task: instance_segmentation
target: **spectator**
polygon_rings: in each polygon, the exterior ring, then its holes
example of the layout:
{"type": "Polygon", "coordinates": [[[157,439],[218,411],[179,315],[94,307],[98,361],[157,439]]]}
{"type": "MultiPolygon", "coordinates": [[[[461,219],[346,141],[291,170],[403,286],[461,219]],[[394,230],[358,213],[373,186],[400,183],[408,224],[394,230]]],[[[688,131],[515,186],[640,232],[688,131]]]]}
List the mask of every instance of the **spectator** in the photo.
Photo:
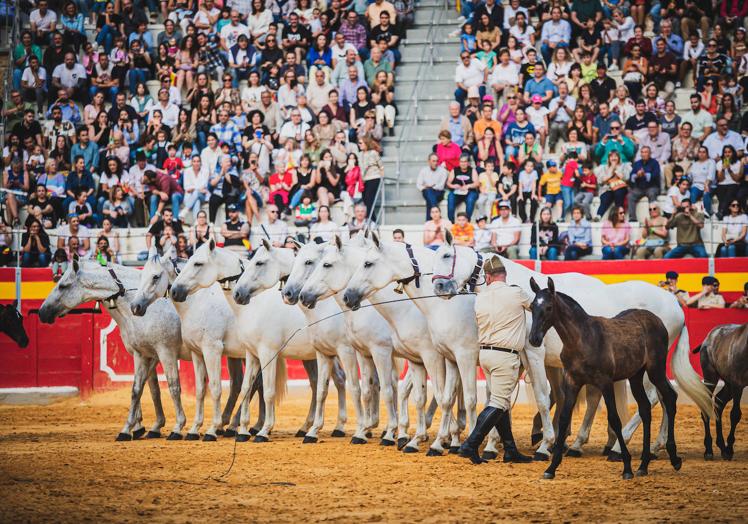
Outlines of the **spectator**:
{"type": "Polygon", "coordinates": [[[184,191],[177,180],[169,175],[164,171],[146,171],[144,174],[144,182],[149,185],[151,194],[150,199],[150,215],[153,217],[159,216],[162,211],[169,202],[171,205],[171,209],[179,210],[184,199],[184,191]]]}
{"type": "Polygon", "coordinates": [[[428,165],[419,170],[416,186],[423,196],[426,203],[427,215],[428,220],[431,208],[438,207],[444,196],[445,185],[449,174],[443,165],[439,163],[439,159],[437,153],[430,153],[428,159],[428,165]]]}
{"type": "Polygon", "coordinates": [[[719,281],[715,278],[711,276],[706,276],[702,278],[702,291],[690,297],[687,302],[690,305],[697,304],[698,309],[725,309],[725,302],[724,298],[719,292],[719,281]]]}
{"type": "Polygon", "coordinates": [[[310,226],[310,239],[316,241],[320,241],[328,242],[337,233],[339,228],[334,222],[330,220],[330,208],[325,205],[321,205],[317,212],[317,220],[310,226]]]}
{"type": "Polygon", "coordinates": [[[579,206],[575,206],[572,210],[572,221],[567,230],[567,246],[564,255],[564,260],[578,260],[581,256],[585,256],[592,253],[592,246],[591,227],[588,221],[583,217],[583,209],[579,206]]]}
{"type": "Polygon", "coordinates": [[[543,24],[541,34],[541,52],[546,63],[550,62],[555,49],[563,47],[569,47],[572,35],[571,26],[568,21],[562,18],[562,12],[560,6],[552,6],[550,13],[550,19],[543,24]]]}
{"type": "Polygon", "coordinates": [[[717,183],[716,192],[719,202],[719,209],[717,215],[719,220],[730,213],[730,205],[738,196],[740,184],[744,176],[742,172],[743,168],[735,150],[731,145],[724,146],[721,158],[717,162],[717,168],[716,175],[717,183]]]}
{"type": "Polygon", "coordinates": [[[721,235],[722,242],[717,249],[717,256],[733,258],[739,256],[745,256],[746,234],[748,231],[748,218],[742,210],[738,199],[733,199],[729,205],[729,215],[724,217],[721,235]]]}
{"type": "Polygon", "coordinates": [[[629,177],[631,166],[627,164],[621,164],[620,155],[616,150],[612,150],[609,155],[608,163],[598,166],[596,171],[598,182],[600,201],[600,205],[597,210],[595,220],[599,220],[605,213],[610,205],[615,202],[615,207],[623,207],[628,193],[628,189],[626,181],[629,177]]]}
{"type": "Polygon", "coordinates": [[[174,240],[176,241],[176,235],[183,234],[183,227],[180,221],[174,218],[174,214],[171,208],[165,207],[160,215],[154,216],[154,220],[147,232],[145,239],[147,247],[149,250],[154,239],[160,253],[162,244],[162,236],[166,233],[167,229],[170,230],[174,240]]]}
{"type": "Polygon", "coordinates": [[[451,223],[454,219],[457,206],[464,201],[466,208],[466,214],[471,217],[478,198],[478,191],[479,183],[477,173],[474,167],[471,166],[469,155],[463,154],[460,158],[458,166],[451,170],[447,179],[446,186],[450,191],[448,197],[448,216],[451,223]]]}
{"type": "Polygon", "coordinates": [[[660,214],[660,209],[658,204],[651,202],[649,205],[649,216],[642,223],[641,228],[640,241],[635,253],[637,259],[645,259],[652,258],[659,259],[663,258],[668,249],[668,232],[666,227],[667,219],[660,214]]]}
{"type": "Polygon", "coordinates": [[[731,145],[736,151],[742,154],[744,149],[743,140],[737,132],[733,131],[728,128],[728,122],[726,118],[722,117],[717,120],[717,126],[715,131],[707,136],[703,142],[703,146],[707,148],[709,157],[716,162],[720,160],[723,150],[726,145],[731,145]]]}
{"type": "Polygon", "coordinates": [[[610,260],[623,259],[629,252],[630,234],[631,228],[625,218],[625,210],[622,206],[611,209],[608,215],[608,219],[603,224],[601,240],[603,260],[610,260]]]}
{"type": "Polygon", "coordinates": [[[71,239],[75,238],[78,245],[75,251],[81,256],[85,256],[88,252],[90,248],[90,232],[85,226],[81,225],[80,221],[77,215],[73,213],[67,215],[67,224],[59,226],[57,230],[57,248],[64,248],[69,247],[71,239]]]}
{"type": "MultiPolygon", "coordinates": [[[[678,65],[676,56],[668,47],[668,43],[665,36],[663,35],[655,40],[655,52],[650,61],[648,68],[648,80],[654,83],[659,91],[664,91],[666,97],[670,97],[674,91],[678,77],[678,65]]],[[[670,39],[679,38],[675,35],[670,34],[670,39]]],[[[682,53],[678,53],[678,57],[682,53]]]]}
{"type": "Polygon", "coordinates": [[[448,130],[441,130],[438,135],[439,141],[434,147],[434,152],[437,156],[439,166],[450,172],[458,166],[462,152],[461,148],[456,143],[452,141],[452,133],[448,130]]]}
{"type": "Polygon", "coordinates": [[[377,216],[375,205],[377,202],[380,186],[382,183],[384,175],[384,168],[381,158],[381,148],[379,144],[370,138],[359,139],[358,145],[361,152],[360,161],[360,165],[364,187],[362,195],[363,203],[370,212],[371,219],[375,221],[377,216]]]}
{"type": "Polygon", "coordinates": [[[672,139],[670,161],[665,168],[665,182],[666,188],[670,188],[674,180],[674,170],[677,165],[684,171],[687,171],[690,167],[691,163],[696,159],[699,147],[699,141],[692,136],[692,131],[693,125],[689,122],[682,122],[678,135],[672,139]]]}
{"type": "Polygon", "coordinates": [[[649,146],[643,146],[640,150],[640,158],[633,163],[629,177],[629,183],[631,188],[628,194],[629,216],[629,220],[633,222],[637,222],[636,204],[639,200],[646,196],[650,204],[656,203],[660,190],[660,164],[651,156],[651,150],[649,146]]]}
{"type": "Polygon", "coordinates": [[[534,160],[526,160],[523,165],[523,168],[518,177],[518,190],[517,202],[519,210],[519,216],[523,223],[534,222],[539,202],[538,182],[540,178],[536,170],[536,165],[534,160]],[[530,213],[528,217],[527,213],[526,206],[529,201],[530,205],[530,213]]]}
{"type": "Polygon", "coordinates": [[[669,229],[676,229],[676,247],[672,248],[665,256],[666,259],[675,258],[683,258],[687,253],[698,258],[706,258],[707,254],[702,240],[700,231],[704,225],[704,215],[694,210],[690,200],[683,200],[678,210],[668,221],[666,227],[669,229]]]}
{"type": "Polygon", "coordinates": [[[682,115],[682,122],[691,124],[692,129],[692,133],[693,138],[701,142],[711,133],[714,126],[713,118],[711,114],[702,108],[700,95],[695,93],[689,96],[691,110],[682,115]]]}
{"type": "Polygon", "coordinates": [[[5,195],[7,205],[8,223],[13,226],[17,225],[20,221],[19,216],[20,206],[26,205],[27,199],[26,194],[30,189],[29,176],[23,165],[20,161],[13,161],[3,172],[2,187],[22,193],[20,194],[8,192],[5,195]]]}
{"type": "Polygon", "coordinates": [[[45,45],[49,43],[50,34],[56,30],[58,20],[57,15],[54,11],[48,9],[48,4],[47,0],[40,0],[37,4],[37,9],[31,11],[29,18],[31,30],[34,36],[34,42],[40,45],[45,45]]]}
{"type": "Polygon", "coordinates": [[[521,221],[516,217],[511,214],[511,205],[507,200],[498,202],[499,216],[493,219],[489,227],[493,233],[493,243],[494,251],[500,255],[513,259],[518,258],[519,250],[519,244],[521,232],[521,221]]]}
{"type": "Polygon", "coordinates": [[[349,235],[349,238],[361,231],[366,229],[371,232],[376,232],[378,228],[377,223],[367,217],[367,206],[363,203],[359,203],[354,206],[354,217],[348,222],[347,227],[349,235]]]}
{"type": "Polygon", "coordinates": [[[469,121],[460,111],[460,104],[455,101],[449,103],[449,115],[443,118],[440,125],[440,131],[449,131],[451,136],[451,140],[461,148],[465,147],[470,148],[474,142],[473,128],[469,121]]]}
{"type": "Polygon", "coordinates": [[[716,177],[716,163],[709,157],[707,147],[701,146],[698,150],[696,159],[689,168],[688,175],[691,181],[691,185],[690,189],[691,195],[691,202],[694,204],[703,199],[704,210],[707,215],[711,215],[712,209],[711,186],[716,177]]]}
{"type": "Polygon", "coordinates": [[[600,163],[604,165],[608,163],[609,156],[611,152],[616,151],[619,159],[623,162],[631,162],[635,153],[635,146],[629,137],[621,135],[621,124],[615,122],[609,125],[610,130],[610,134],[603,136],[601,140],[595,145],[594,154],[599,159],[600,163]]]}
{"type": "Polygon", "coordinates": [[[681,204],[684,200],[690,200],[690,179],[685,176],[681,176],[676,182],[667,192],[663,206],[663,216],[666,218],[670,218],[674,213],[676,209],[680,208],[681,204]]]}
{"type": "Polygon", "coordinates": [[[557,163],[553,160],[547,160],[546,165],[547,169],[543,174],[540,179],[538,186],[540,190],[539,193],[544,199],[545,203],[553,210],[555,209],[557,215],[561,215],[563,207],[563,198],[561,190],[561,181],[564,174],[557,168],[557,163]],[[545,191],[543,191],[542,187],[545,187],[545,191]]]}
{"type": "Polygon", "coordinates": [[[68,97],[79,102],[84,103],[88,101],[88,94],[86,90],[86,86],[88,81],[88,76],[86,71],[81,64],[76,62],[76,55],[72,52],[67,52],[64,57],[64,62],[56,67],[52,72],[52,86],[56,89],[63,89],[67,92],[68,97]]]}
{"type": "Polygon", "coordinates": [[[473,247],[475,244],[475,237],[473,225],[469,221],[467,214],[463,212],[457,214],[456,223],[452,225],[451,232],[455,244],[458,245],[473,247]]]}
{"type": "Polygon", "coordinates": [[[673,294],[678,301],[680,305],[684,307],[688,305],[689,293],[686,291],[678,288],[678,282],[679,274],[674,271],[667,271],[664,281],[659,281],[659,286],[673,294]]]}
{"type": "Polygon", "coordinates": [[[508,126],[505,133],[505,139],[506,143],[505,152],[505,158],[510,159],[513,157],[519,160],[519,150],[524,145],[528,134],[535,135],[535,131],[534,126],[527,120],[525,110],[519,107],[515,113],[515,121],[508,126]]]}
{"type": "Polygon", "coordinates": [[[597,178],[590,162],[585,162],[582,167],[581,177],[578,178],[579,182],[579,189],[574,198],[574,205],[581,207],[587,220],[591,220],[591,212],[590,207],[596,192],[597,184],[597,178]]]}
{"type": "Polygon", "coordinates": [[[45,69],[40,66],[40,61],[36,56],[32,55],[28,60],[28,67],[25,68],[21,77],[21,86],[24,98],[29,101],[35,101],[38,113],[43,113],[46,99],[47,73],[45,69]]]}
{"type": "Polygon", "coordinates": [[[392,238],[393,242],[396,242],[405,243],[405,234],[403,230],[398,228],[397,228],[393,230],[392,234],[392,238]]]}
{"type": "Polygon", "coordinates": [[[109,198],[103,203],[102,210],[102,214],[105,220],[110,220],[113,225],[119,228],[125,228],[129,226],[129,221],[133,214],[133,209],[131,203],[127,198],[121,186],[115,184],[111,189],[109,198]]]}
{"type": "Polygon", "coordinates": [[[26,227],[26,232],[22,235],[21,244],[22,257],[21,262],[22,267],[48,267],[51,258],[50,249],[50,240],[41,223],[35,218],[29,217],[26,227]]]}
{"type": "Polygon", "coordinates": [[[534,95],[540,96],[543,104],[548,104],[555,95],[556,93],[556,86],[545,75],[545,68],[543,64],[539,63],[535,65],[532,78],[525,83],[524,90],[524,102],[528,104],[532,103],[532,99],[534,95]]]}
{"type": "Polygon", "coordinates": [[[559,246],[558,245],[558,226],[553,222],[551,208],[547,207],[543,207],[540,212],[540,220],[538,224],[533,223],[531,231],[530,248],[530,259],[536,259],[544,258],[548,260],[554,261],[558,259],[559,246]]]}
{"type": "Polygon", "coordinates": [[[487,218],[484,216],[480,216],[476,221],[477,229],[474,229],[474,250],[481,252],[493,252],[494,236],[493,232],[487,226],[487,218]]]}
{"type": "Polygon", "coordinates": [[[492,158],[488,158],[484,164],[484,168],[480,173],[478,177],[479,185],[479,194],[476,204],[480,213],[484,213],[487,216],[492,216],[493,205],[497,198],[497,191],[500,192],[502,200],[510,200],[512,203],[512,209],[516,210],[516,198],[517,186],[511,173],[506,176],[499,177],[494,168],[496,161],[492,158]]]}
{"type": "Polygon", "coordinates": [[[555,148],[559,138],[566,134],[567,127],[573,116],[576,105],[576,100],[569,95],[568,86],[565,82],[561,82],[558,87],[558,95],[550,101],[548,118],[550,123],[549,126],[549,145],[550,149],[555,148]]]}
{"type": "Polygon", "coordinates": [[[470,88],[473,87],[478,88],[480,99],[485,95],[485,84],[487,77],[487,68],[481,61],[472,57],[467,51],[460,54],[460,62],[456,68],[455,77],[455,82],[457,86],[454,95],[461,108],[464,107],[466,98],[468,97],[470,88]]]}
{"type": "Polygon", "coordinates": [[[498,54],[498,62],[493,68],[487,82],[490,87],[494,90],[496,100],[498,100],[503,96],[507,96],[510,91],[515,91],[519,85],[519,67],[516,62],[511,60],[509,50],[503,47],[498,54]]]}
{"type": "Polygon", "coordinates": [[[730,308],[740,309],[744,309],[748,308],[748,282],[744,286],[744,291],[742,295],[734,302],[730,306],[730,308]]]}
{"type": "Polygon", "coordinates": [[[228,204],[226,207],[228,218],[221,227],[221,235],[224,239],[224,247],[230,250],[241,254],[246,253],[247,249],[244,242],[248,242],[250,229],[248,224],[240,219],[239,210],[237,204],[228,204]]]}

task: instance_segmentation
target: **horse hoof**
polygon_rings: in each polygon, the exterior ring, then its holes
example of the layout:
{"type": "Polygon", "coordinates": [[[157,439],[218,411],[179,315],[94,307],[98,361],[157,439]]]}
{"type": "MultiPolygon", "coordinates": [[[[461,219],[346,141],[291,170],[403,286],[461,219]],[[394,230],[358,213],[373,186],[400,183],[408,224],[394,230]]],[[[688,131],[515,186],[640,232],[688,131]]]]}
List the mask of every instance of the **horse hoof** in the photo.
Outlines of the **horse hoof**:
{"type": "Polygon", "coordinates": [[[249,434],[237,434],[235,437],[235,441],[239,443],[243,443],[249,441],[251,437],[249,434]]]}
{"type": "Polygon", "coordinates": [[[442,456],[442,451],[436,449],[430,448],[429,449],[426,454],[426,456],[442,456]]]}
{"type": "Polygon", "coordinates": [[[402,450],[404,454],[405,453],[410,454],[417,453],[419,452],[418,448],[413,447],[409,446],[405,446],[402,450]]]}
{"type": "Polygon", "coordinates": [[[380,446],[386,446],[384,447],[394,446],[396,445],[395,441],[389,439],[383,438],[381,438],[380,442],[380,446]]]}
{"type": "Polygon", "coordinates": [[[533,446],[539,443],[543,440],[543,434],[541,433],[535,433],[531,435],[531,443],[533,446]]]}
{"type": "MultiPolygon", "coordinates": [[[[498,457],[498,453],[493,451],[484,451],[481,457],[484,460],[491,461],[489,460],[494,460],[498,457]]],[[[451,450],[453,448],[450,448],[450,452],[451,450]]]]}
{"type": "Polygon", "coordinates": [[[731,452],[722,452],[721,455],[722,459],[726,461],[732,461],[733,457],[733,453],[731,452]]]}
{"type": "Polygon", "coordinates": [[[365,439],[358,437],[353,436],[350,442],[350,443],[356,445],[360,445],[367,444],[367,442],[365,439]]]}
{"type": "Polygon", "coordinates": [[[643,469],[638,469],[635,474],[638,477],[648,476],[648,471],[643,469]]]}
{"type": "Polygon", "coordinates": [[[206,433],[203,438],[203,442],[213,442],[217,441],[217,439],[216,435],[208,434],[206,433]]]}
{"type": "Polygon", "coordinates": [[[250,428],[249,433],[250,435],[254,436],[258,434],[259,433],[259,429],[254,428],[250,428]]]}
{"type": "Polygon", "coordinates": [[[603,449],[602,454],[604,456],[608,456],[610,453],[612,449],[611,447],[606,445],[603,449]]]}
{"type": "Polygon", "coordinates": [[[714,457],[713,453],[707,452],[705,452],[704,455],[704,460],[707,461],[711,461],[715,458],[714,457]]]}
{"type": "Polygon", "coordinates": [[[454,455],[455,454],[459,454],[460,446],[450,446],[448,452],[448,454],[454,455]]]}
{"type": "Polygon", "coordinates": [[[535,452],[533,458],[534,461],[547,461],[549,460],[549,456],[543,453],[537,452],[535,452]]]}
{"type": "Polygon", "coordinates": [[[161,433],[158,431],[148,431],[146,435],[146,439],[156,439],[161,438],[161,433]]]}
{"type": "Polygon", "coordinates": [[[344,437],[346,436],[344,431],[336,429],[332,431],[331,436],[331,437],[335,438],[339,438],[344,437]]]}
{"type": "Polygon", "coordinates": [[[386,434],[386,430],[383,430],[380,435],[380,439],[384,438],[386,434]]]}
{"type": "Polygon", "coordinates": [[[316,443],[318,442],[318,438],[313,436],[309,436],[308,435],[304,436],[302,443],[307,444],[312,443],[316,443]]]}
{"type": "Polygon", "coordinates": [[[679,471],[681,469],[682,465],[682,460],[680,457],[676,457],[675,459],[671,461],[671,463],[673,467],[676,471],[679,471]]]}
{"type": "Polygon", "coordinates": [[[371,438],[373,437],[373,433],[371,431],[367,431],[365,434],[366,438],[371,438]]]}
{"type": "Polygon", "coordinates": [[[607,461],[610,462],[622,462],[622,457],[620,453],[615,451],[611,450],[607,457],[607,461]]]}
{"type": "Polygon", "coordinates": [[[140,428],[140,429],[133,431],[132,437],[134,441],[135,440],[140,439],[145,433],[146,432],[145,428],[140,428]]]}
{"type": "Polygon", "coordinates": [[[223,436],[227,438],[233,438],[237,436],[237,434],[236,430],[232,429],[227,429],[223,431],[223,436]]]}
{"type": "Polygon", "coordinates": [[[225,436],[225,433],[223,429],[217,429],[215,433],[216,433],[216,436],[225,436]]]}
{"type": "Polygon", "coordinates": [[[302,438],[306,436],[306,432],[302,430],[298,430],[295,435],[296,438],[302,438]]]}
{"type": "Polygon", "coordinates": [[[625,472],[624,474],[623,472],[622,479],[624,480],[628,480],[633,479],[634,476],[633,473],[629,472],[625,472]]]}
{"type": "Polygon", "coordinates": [[[398,450],[402,450],[407,444],[409,440],[407,439],[409,438],[402,437],[397,440],[397,448],[398,450]]]}
{"type": "Polygon", "coordinates": [[[200,438],[199,434],[195,433],[188,433],[185,438],[186,441],[198,441],[201,439],[200,438]]]}
{"type": "Polygon", "coordinates": [[[555,477],[555,473],[549,472],[544,472],[543,477],[543,479],[549,480],[553,480],[555,477]]]}
{"type": "Polygon", "coordinates": [[[132,440],[132,436],[130,434],[126,433],[119,433],[115,439],[115,441],[119,442],[130,441],[132,440]]]}
{"type": "Polygon", "coordinates": [[[264,443],[269,442],[269,438],[265,436],[259,434],[255,436],[254,441],[256,443],[264,443]]]}
{"type": "Polygon", "coordinates": [[[572,448],[568,449],[565,456],[568,457],[574,458],[578,458],[582,457],[582,453],[581,451],[576,449],[572,448]]]}

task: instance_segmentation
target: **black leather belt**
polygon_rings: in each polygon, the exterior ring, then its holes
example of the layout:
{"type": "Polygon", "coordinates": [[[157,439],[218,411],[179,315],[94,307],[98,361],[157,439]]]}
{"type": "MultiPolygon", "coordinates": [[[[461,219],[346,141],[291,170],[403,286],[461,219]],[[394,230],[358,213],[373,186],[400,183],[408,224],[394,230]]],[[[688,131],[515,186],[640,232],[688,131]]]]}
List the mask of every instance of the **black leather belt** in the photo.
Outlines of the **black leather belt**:
{"type": "Polygon", "coordinates": [[[487,350],[498,351],[515,354],[519,354],[519,351],[511,349],[496,346],[484,345],[480,345],[480,350],[487,350]]]}

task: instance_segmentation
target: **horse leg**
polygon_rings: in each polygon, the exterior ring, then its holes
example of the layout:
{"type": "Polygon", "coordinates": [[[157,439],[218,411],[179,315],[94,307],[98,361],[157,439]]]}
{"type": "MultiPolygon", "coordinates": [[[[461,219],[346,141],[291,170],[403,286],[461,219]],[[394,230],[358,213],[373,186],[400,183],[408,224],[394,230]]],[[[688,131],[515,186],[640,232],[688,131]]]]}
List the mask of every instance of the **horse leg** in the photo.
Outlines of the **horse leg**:
{"type": "MultiPolygon", "coordinates": [[[[155,412],[156,419],[149,433],[157,433],[160,435],[161,428],[164,426],[166,421],[163,406],[161,401],[160,388],[158,381],[158,376],[155,367],[150,372],[147,380],[155,412]]],[[[141,404],[139,401],[138,406],[138,419],[142,421],[142,415],[140,415],[141,404]]]]}
{"type": "Polygon", "coordinates": [[[724,386],[715,397],[715,428],[717,444],[724,458],[726,447],[723,436],[722,417],[723,412],[727,404],[732,397],[732,389],[729,383],[725,382],[724,386]]]}
{"type": "Polygon", "coordinates": [[[213,414],[210,425],[207,430],[203,438],[204,441],[215,441],[217,429],[221,428],[221,403],[222,385],[221,381],[222,361],[222,348],[211,346],[205,346],[203,349],[203,357],[206,368],[208,379],[208,385],[213,403],[213,414]]]}
{"type": "Polygon", "coordinates": [[[314,423],[304,436],[303,443],[316,443],[318,440],[318,435],[324,424],[324,416],[325,402],[328,394],[330,377],[332,370],[334,357],[328,356],[321,353],[317,352],[316,356],[318,372],[317,389],[314,423]]]}
{"type": "Polygon", "coordinates": [[[461,426],[459,420],[461,409],[465,415],[464,402],[465,404],[462,382],[459,376],[458,377],[455,400],[457,411],[457,415],[453,412],[450,413],[450,421],[449,430],[450,438],[449,453],[455,454],[459,453],[460,443],[460,435],[461,431],[465,426],[464,421],[461,426]]]}
{"type": "Polygon", "coordinates": [[[530,375],[531,382],[539,413],[541,417],[543,428],[543,439],[535,454],[535,460],[548,460],[549,454],[549,449],[554,440],[554,431],[550,414],[550,389],[546,375],[544,360],[545,358],[545,351],[542,347],[538,348],[527,346],[525,352],[527,363],[527,370],[530,375]]]}
{"type": "Polygon", "coordinates": [[[569,448],[566,454],[567,457],[582,457],[582,447],[588,442],[591,429],[602,395],[599,389],[589,384],[586,387],[586,408],[582,423],[580,427],[575,440],[569,448]]]}
{"type": "Polygon", "coordinates": [[[140,414],[140,401],[144,385],[149,376],[155,369],[158,359],[145,357],[135,351],[133,352],[134,368],[134,373],[133,382],[131,390],[131,401],[126,422],[121,431],[116,438],[116,441],[129,441],[133,439],[131,432],[133,428],[138,422],[138,417],[143,417],[140,414]]]}
{"type": "MultiPolygon", "coordinates": [[[[433,394],[429,408],[429,412],[435,403],[438,406],[445,405],[444,400],[446,381],[447,365],[443,356],[433,350],[429,350],[422,353],[423,364],[417,365],[424,374],[423,377],[426,377],[426,372],[431,378],[433,394]]],[[[427,440],[426,430],[430,425],[430,418],[433,419],[433,412],[430,417],[428,412],[424,414],[424,431],[422,437],[423,440],[427,440]]],[[[449,429],[440,422],[439,429],[436,433],[441,434],[449,429]]],[[[423,389],[424,399],[425,403],[427,399],[427,390],[423,389]]],[[[446,432],[440,438],[446,438],[446,432]]],[[[426,379],[424,378],[424,386],[426,379]]]]}
{"type": "MultiPolygon", "coordinates": [[[[717,373],[708,357],[708,351],[701,351],[701,364],[704,384],[708,389],[713,398],[714,392],[719,379],[717,373]]],[[[704,457],[705,460],[713,460],[713,455],[712,438],[710,428],[710,417],[705,417],[702,412],[701,417],[704,427],[704,448],[705,446],[704,457]]]]}
{"type": "MultiPolygon", "coordinates": [[[[531,443],[534,447],[543,440],[543,427],[542,418],[540,412],[536,412],[533,418],[533,422],[531,432],[531,443]]],[[[557,379],[560,383],[562,379],[562,373],[553,373],[554,368],[546,366],[545,369],[546,375],[550,383],[551,382],[557,379]]],[[[553,409],[554,406],[557,400],[553,394],[553,387],[551,390],[549,405],[549,409],[553,409]]],[[[531,388],[532,388],[531,378],[529,372],[525,376],[525,384],[531,388]]],[[[559,405],[559,410],[561,409],[559,405]]]]}
{"type": "Polygon", "coordinates": [[[239,394],[243,377],[242,359],[232,358],[227,358],[227,367],[230,381],[229,394],[222,415],[222,425],[227,428],[224,432],[224,436],[229,437],[235,437],[238,419],[232,420],[232,416],[239,394]]]}
{"type": "Polygon", "coordinates": [[[354,351],[337,352],[345,374],[346,384],[346,388],[351,398],[353,404],[356,417],[356,428],[352,438],[351,443],[358,444],[362,444],[366,443],[366,439],[365,435],[366,431],[366,418],[361,397],[361,390],[357,360],[357,353],[354,351]]]}
{"type": "Polygon", "coordinates": [[[682,459],[677,456],[674,427],[676,411],[677,394],[670,384],[669,380],[667,379],[665,365],[666,353],[665,356],[657,365],[654,369],[647,369],[648,375],[660,394],[666,413],[668,421],[666,449],[670,459],[671,464],[675,470],[680,470],[682,463],[682,459]]]}
{"type": "Polygon", "coordinates": [[[726,452],[722,457],[728,460],[732,460],[734,453],[735,434],[737,425],[741,419],[742,415],[740,404],[741,402],[743,387],[739,386],[733,386],[733,396],[732,400],[733,404],[730,416],[731,428],[727,440],[726,452]]]}
{"type": "Polygon", "coordinates": [[[633,478],[631,466],[631,456],[628,450],[625,442],[623,438],[621,421],[618,414],[615,395],[614,384],[611,382],[601,386],[602,394],[605,401],[607,412],[608,423],[615,433],[621,448],[621,455],[624,467],[622,478],[625,480],[633,478]]]}
{"type": "MultiPolygon", "coordinates": [[[[241,386],[240,395],[241,400],[240,405],[240,411],[241,415],[236,438],[237,442],[248,442],[253,432],[247,428],[250,420],[250,402],[260,371],[260,361],[247,351],[245,357],[245,371],[241,386]]],[[[260,400],[260,407],[264,409],[264,398],[260,400]]]]}
{"type": "Polygon", "coordinates": [[[427,455],[432,456],[438,456],[442,454],[444,450],[443,446],[444,442],[449,437],[452,414],[452,408],[456,399],[457,389],[459,382],[459,371],[456,363],[448,359],[444,359],[445,364],[444,385],[440,397],[440,407],[442,412],[442,416],[438,432],[431,444],[427,455]]]}
{"type": "Polygon", "coordinates": [[[256,435],[260,430],[264,424],[266,412],[265,414],[264,391],[262,381],[262,372],[259,370],[259,379],[255,378],[251,381],[250,400],[256,392],[258,396],[258,416],[254,425],[249,430],[250,435],[256,435]]]}
{"type": "Polygon", "coordinates": [[[564,400],[559,421],[559,436],[556,440],[551,463],[544,473],[544,479],[555,479],[555,473],[562,460],[564,445],[571,422],[573,410],[580,388],[577,384],[573,383],[568,376],[564,378],[563,385],[564,400]]]}
{"type": "Polygon", "coordinates": [[[398,389],[398,404],[399,408],[398,415],[398,426],[397,437],[398,449],[401,450],[407,443],[409,439],[408,435],[409,421],[408,399],[413,388],[412,368],[414,364],[409,361],[407,371],[398,389]]]}
{"type": "Polygon", "coordinates": [[[186,423],[186,416],[181,401],[181,387],[176,355],[169,349],[163,348],[162,350],[161,361],[167,381],[171,398],[174,405],[176,420],[169,438],[181,440],[181,433],[186,423]]]}
{"type": "Polygon", "coordinates": [[[204,420],[204,403],[206,388],[205,384],[207,373],[206,367],[202,355],[196,352],[192,352],[192,357],[195,379],[195,393],[196,401],[195,416],[191,427],[187,434],[187,440],[195,440],[199,439],[199,432],[204,420]]]}
{"type": "Polygon", "coordinates": [[[643,368],[629,379],[632,393],[637,403],[638,411],[642,421],[643,431],[643,442],[641,460],[641,464],[637,471],[637,476],[644,476],[648,474],[648,466],[652,457],[650,451],[651,427],[651,404],[644,388],[643,381],[644,370],[643,368]]]}
{"type": "MultiPolygon", "coordinates": [[[[333,362],[332,379],[337,391],[338,401],[338,411],[336,424],[332,434],[333,437],[341,437],[345,436],[345,425],[347,421],[346,394],[346,375],[341,365],[339,358],[335,358],[333,362]]],[[[349,345],[338,349],[338,355],[342,351],[346,351],[354,355],[355,351],[349,345]]]]}
{"type": "MultiPolygon", "coordinates": [[[[409,373],[411,377],[412,387],[412,395],[416,410],[416,414],[415,433],[413,438],[402,447],[403,453],[418,453],[420,442],[427,440],[426,426],[425,407],[427,396],[427,368],[420,364],[409,363],[409,373]]],[[[398,447],[403,442],[399,440],[398,447]]]]}
{"type": "MultiPolygon", "coordinates": [[[[264,425],[255,437],[254,442],[258,443],[263,442],[268,442],[270,433],[274,427],[275,419],[276,382],[276,378],[278,371],[278,358],[285,358],[280,354],[277,359],[275,353],[268,348],[258,348],[258,355],[262,371],[262,379],[264,391],[264,399],[266,414],[264,425]]],[[[303,429],[304,434],[313,421],[309,421],[309,413],[307,419],[309,426],[305,425],[303,429]]],[[[316,404],[316,386],[313,392],[313,396],[316,404]]]]}
{"type": "Polygon", "coordinates": [[[307,430],[313,425],[317,395],[318,373],[318,368],[316,359],[314,360],[310,360],[302,361],[309,379],[309,384],[311,391],[311,399],[307,416],[304,423],[300,429],[296,432],[295,436],[301,438],[305,437],[307,430]]]}
{"type": "Polygon", "coordinates": [[[391,348],[380,347],[382,348],[373,348],[371,352],[373,362],[380,378],[380,386],[387,414],[387,423],[383,434],[381,438],[380,444],[384,446],[393,446],[396,444],[395,439],[395,432],[397,425],[396,385],[394,389],[392,381],[393,375],[394,365],[391,348]]]}
{"type": "Polygon", "coordinates": [[[464,403],[466,414],[471,431],[476,427],[477,415],[476,411],[477,405],[477,376],[476,378],[478,361],[477,354],[472,352],[460,352],[457,356],[457,365],[459,372],[459,377],[462,387],[462,392],[464,399],[464,403]]]}

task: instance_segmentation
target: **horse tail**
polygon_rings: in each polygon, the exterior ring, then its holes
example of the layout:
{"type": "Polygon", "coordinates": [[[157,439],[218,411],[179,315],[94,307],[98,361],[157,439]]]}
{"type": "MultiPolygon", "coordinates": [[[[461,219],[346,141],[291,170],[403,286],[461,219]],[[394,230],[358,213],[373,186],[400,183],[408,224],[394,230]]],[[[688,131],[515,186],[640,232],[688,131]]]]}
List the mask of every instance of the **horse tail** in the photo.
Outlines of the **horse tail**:
{"type": "Polygon", "coordinates": [[[692,353],[694,354],[698,354],[701,350],[702,349],[702,345],[699,345],[692,349],[692,353]]]}
{"type": "Polygon", "coordinates": [[[686,393],[697,405],[705,417],[713,418],[713,406],[711,394],[691,365],[689,358],[690,350],[688,328],[684,325],[681,330],[678,342],[671,358],[671,367],[677,383],[680,389],[686,393]]]}
{"type": "Polygon", "coordinates": [[[286,359],[280,356],[277,360],[277,364],[275,380],[275,401],[276,405],[282,401],[286,395],[287,391],[287,374],[286,359]]]}

